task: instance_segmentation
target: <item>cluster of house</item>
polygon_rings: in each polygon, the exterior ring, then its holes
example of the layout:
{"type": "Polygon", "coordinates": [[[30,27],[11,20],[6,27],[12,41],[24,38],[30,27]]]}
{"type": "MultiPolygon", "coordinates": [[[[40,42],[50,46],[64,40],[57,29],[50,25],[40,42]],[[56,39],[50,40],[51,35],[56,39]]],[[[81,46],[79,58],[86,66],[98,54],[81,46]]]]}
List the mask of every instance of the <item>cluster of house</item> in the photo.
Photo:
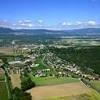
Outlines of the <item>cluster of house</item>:
{"type": "Polygon", "coordinates": [[[40,69],[42,70],[37,70],[34,75],[34,77],[46,77],[48,75],[46,73],[50,72],[52,70],[48,69],[40,69]]]}
{"type": "MultiPolygon", "coordinates": [[[[69,74],[68,72],[69,71],[73,73],[82,77],[88,78],[87,77],[90,79],[94,79],[93,80],[98,78],[99,80],[100,78],[100,77],[96,75],[96,76],[89,75],[83,74],[81,70],[80,71],[79,67],[74,64],[70,64],[69,62],[64,61],[60,58],[55,55],[54,53],[49,52],[44,54],[43,55],[45,56],[43,61],[44,61],[46,65],[51,66],[46,69],[44,68],[45,69],[40,69],[36,71],[34,76],[37,77],[46,76],[47,72],[50,72],[52,67],[53,70],[54,68],[56,72],[56,69],[59,76],[65,76],[69,74]],[[68,71],[66,71],[67,69],[68,71]]],[[[39,67],[39,64],[38,63],[34,63],[34,62],[39,55],[35,53],[31,53],[33,54],[28,54],[25,60],[24,58],[24,61],[18,60],[9,62],[10,67],[8,69],[9,73],[13,73],[24,74],[24,71],[27,69],[28,72],[31,72],[34,67],[39,67]],[[29,61],[30,64],[28,64],[29,61]],[[27,64],[27,67],[26,65],[27,64]]],[[[34,49],[38,49],[36,48],[43,49],[44,47],[44,45],[24,45],[22,49],[24,53],[25,52],[31,52],[31,51],[33,48],[34,46],[34,49]]],[[[53,73],[52,76],[55,76],[55,73],[53,73]]]]}
{"type": "Polygon", "coordinates": [[[49,65],[54,68],[60,68],[65,66],[64,62],[63,62],[61,58],[60,60],[60,58],[55,56],[54,54],[50,52],[51,53],[47,53],[46,56],[45,63],[46,61],[47,65],[49,65]]]}
{"type": "Polygon", "coordinates": [[[61,59],[57,57],[52,53],[47,53],[46,56],[47,54],[45,61],[46,59],[45,63],[46,61],[47,65],[51,66],[53,68],[58,69],[60,69],[56,71],[58,71],[58,75],[61,76],[66,76],[67,74],[67,77],[69,73],[68,72],[69,70],[72,74],[73,73],[83,78],[86,78],[90,80],[100,80],[100,75],[95,74],[95,75],[86,74],[83,72],[81,70],[76,64],[71,64],[68,62],[63,62],[62,59],[61,59]]]}
{"type": "Polygon", "coordinates": [[[74,73],[75,74],[80,76],[80,78],[85,78],[91,80],[100,80],[100,75],[94,74],[95,75],[86,74],[80,70],[80,69],[77,65],[73,64],[69,65],[68,64],[66,68],[65,66],[66,69],[74,73]]]}

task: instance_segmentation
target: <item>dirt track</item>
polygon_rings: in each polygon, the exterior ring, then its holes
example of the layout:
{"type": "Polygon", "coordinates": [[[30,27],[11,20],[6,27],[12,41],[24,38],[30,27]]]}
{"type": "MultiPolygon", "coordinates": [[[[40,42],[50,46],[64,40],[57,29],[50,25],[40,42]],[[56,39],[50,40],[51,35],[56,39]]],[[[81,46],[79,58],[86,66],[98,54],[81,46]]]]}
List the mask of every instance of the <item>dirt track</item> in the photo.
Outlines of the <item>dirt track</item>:
{"type": "Polygon", "coordinates": [[[36,87],[28,91],[29,92],[30,92],[32,96],[32,100],[44,100],[44,98],[58,97],[69,96],[76,95],[88,92],[90,91],[89,88],[88,88],[83,84],[79,82],[75,83],[71,83],[59,85],[50,86],[46,86],[36,87]]]}

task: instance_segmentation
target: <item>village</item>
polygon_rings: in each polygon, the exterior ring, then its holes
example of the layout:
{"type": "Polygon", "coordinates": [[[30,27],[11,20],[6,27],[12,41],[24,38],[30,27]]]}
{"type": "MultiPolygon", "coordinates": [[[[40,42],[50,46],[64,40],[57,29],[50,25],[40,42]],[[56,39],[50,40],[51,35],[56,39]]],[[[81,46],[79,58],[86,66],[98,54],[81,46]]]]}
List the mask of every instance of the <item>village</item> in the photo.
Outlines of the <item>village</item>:
{"type": "MultiPolygon", "coordinates": [[[[64,60],[59,57],[53,52],[50,51],[51,46],[47,45],[39,44],[41,45],[34,44],[26,45],[20,45],[22,46],[16,45],[13,41],[12,43],[12,56],[8,56],[6,60],[2,59],[0,59],[0,78],[3,74],[3,81],[8,88],[8,93],[10,96],[9,91],[9,82],[10,80],[11,88],[13,89],[17,87],[17,88],[22,89],[26,91],[29,91],[29,94],[30,92],[33,98],[34,96],[30,89],[34,90],[34,86],[39,87],[37,86],[55,85],[59,84],[57,85],[68,83],[72,83],[83,82],[82,78],[83,79],[85,79],[89,81],[98,81],[100,80],[100,76],[97,74],[93,73],[93,70],[89,68],[87,68],[87,71],[92,73],[87,73],[81,70],[80,66],[77,65],[68,61],[64,60]],[[2,69],[2,66],[6,66],[4,67],[2,69]],[[9,78],[7,80],[6,76],[7,77],[9,78]],[[35,83],[34,84],[34,85],[31,84],[35,83]],[[4,77],[5,75],[6,77],[4,77]],[[8,84],[7,82],[8,80],[8,84]],[[30,81],[30,85],[29,83],[30,81]],[[28,85],[25,85],[26,84],[28,85]]],[[[55,45],[51,45],[54,46],[55,48],[55,45]]]]}
{"type": "Polygon", "coordinates": [[[16,74],[23,75],[27,73],[31,73],[35,76],[33,77],[44,77],[48,76],[57,77],[71,76],[73,77],[80,78],[80,79],[84,77],[85,78],[92,80],[98,79],[99,81],[99,76],[95,74],[96,75],[92,75],[86,74],[85,73],[81,71],[80,67],[73,63],[74,64],[72,64],[67,61],[65,61],[58,57],[53,53],[48,50],[46,52],[42,52],[45,51],[47,49],[46,46],[42,45],[43,44],[39,45],[35,45],[31,44],[33,45],[25,45],[20,48],[15,49],[17,48],[14,45],[13,50],[15,55],[16,54],[20,52],[23,56],[22,58],[18,57],[14,58],[14,60],[10,60],[10,61],[8,60],[9,67],[7,69],[9,73],[9,75],[13,73],[14,74],[16,74]]]}

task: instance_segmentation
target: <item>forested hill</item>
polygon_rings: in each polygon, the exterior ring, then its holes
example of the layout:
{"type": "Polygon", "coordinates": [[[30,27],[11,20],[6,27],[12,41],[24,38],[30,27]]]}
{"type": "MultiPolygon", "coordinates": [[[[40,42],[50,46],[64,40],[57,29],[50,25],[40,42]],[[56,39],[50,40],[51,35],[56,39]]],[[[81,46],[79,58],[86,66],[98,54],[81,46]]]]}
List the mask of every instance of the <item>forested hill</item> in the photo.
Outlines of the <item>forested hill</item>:
{"type": "Polygon", "coordinates": [[[73,62],[79,66],[83,69],[86,69],[87,71],[87,68],[91,68],[95,71],[93,72],[100,74],[100,46],[96,47],[90,47],[86,48],[88,47],[84,48],[85,47],[78,49],[73,47],[69,48],[60,48],[62,49],[58,48],[53,48],[55,47],[49,48],[50,51],[54,53],[61,58],[65,60],[73,63],[73,62]]]}
{"type": "Polygon", "coordinates": [[[6,34],[4,35],[12,33],[15,31],[9,28],[0,27],[0,34],[6,34]]]}
{"type": "Polygon", "coordinates": [[[45,35],[49,35],[64,36],[80,36],[83,35],[81,36],[86,35],[100,35],[100,28],[87,28],[81,29],[67,30],[54,30],[40,29],[17,29],[15,30],[13,29],[0,27],[0,36],[1,34],[4,35],[10,34],[17,35],[34,35],[32,36],[37,35],[42,35],[40,36],[45,35]]]}

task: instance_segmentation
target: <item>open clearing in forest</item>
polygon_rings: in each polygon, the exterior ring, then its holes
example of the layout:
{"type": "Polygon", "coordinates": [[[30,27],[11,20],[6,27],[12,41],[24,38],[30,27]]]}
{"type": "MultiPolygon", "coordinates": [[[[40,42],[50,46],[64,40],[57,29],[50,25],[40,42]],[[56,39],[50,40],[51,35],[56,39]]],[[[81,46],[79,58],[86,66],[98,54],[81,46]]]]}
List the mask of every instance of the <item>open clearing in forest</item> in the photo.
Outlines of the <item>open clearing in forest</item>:
{"type": "Polygon", "coordinates": [[[29,92],[30,92],[32,96],[32,100],[43,100],[47,98],[56,97],[62,97],[66,96],[79,95],[84,93],[88,93],[90,90],[90,89],[86,87],[83,83],[79,82],[74,82],[76,83],[70,83],[58,85],[46,86],[42,86],[33,88],[28,91],[29,92]]]}

